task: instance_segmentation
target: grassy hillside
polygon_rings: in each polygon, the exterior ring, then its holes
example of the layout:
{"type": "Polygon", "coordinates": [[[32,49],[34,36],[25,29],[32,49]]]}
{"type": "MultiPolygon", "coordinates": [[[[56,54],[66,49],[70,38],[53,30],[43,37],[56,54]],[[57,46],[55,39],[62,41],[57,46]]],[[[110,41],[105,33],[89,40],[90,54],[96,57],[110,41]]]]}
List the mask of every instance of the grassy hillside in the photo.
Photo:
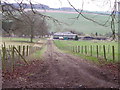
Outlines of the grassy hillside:
{"type": "MultiPolygon", "coordinates": [[[[46,14],[57,19],[62,22],[69,24],[67,25],[64,24],[60,25],[54,24],[52,21],[48,20],[49,24],[50,22],[51,27],[50,31],[66,31],[63,29],[67,28],[68,29],[77,31],[82,32],[88,34],[94,33],[98,32],[98,34],[104,34],[110,32],[111,32],[110,27],[111,26],[107,27],[101,26],[94,23],[90,21],[85,19],[81,16],[80,16],[78,20],[72,19],[73,18],[77,17],[78,14],[72,13],[65,13],[49,12],[47,12],[43,14],[46,14]]],[[[108,20],[109,16],[105,15],[96,15],[90,14],[86,14],[84,15],[95,20],[99,21],[101,23],[105,23],[106,20],[108,20]]],[[[110,25],[110,22],[109,23],[110,25]]]]}

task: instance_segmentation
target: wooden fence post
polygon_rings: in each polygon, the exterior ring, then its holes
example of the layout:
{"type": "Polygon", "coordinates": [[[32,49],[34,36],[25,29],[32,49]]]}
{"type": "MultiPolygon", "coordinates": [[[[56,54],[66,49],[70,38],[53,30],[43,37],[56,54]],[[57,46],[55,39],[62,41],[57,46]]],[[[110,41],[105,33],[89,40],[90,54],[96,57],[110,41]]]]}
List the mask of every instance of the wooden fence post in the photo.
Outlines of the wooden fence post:
{"type": "Polygon", "coordinates": [[[7,60],[7,50],[5,42],[4,41],[3,46],[5,49],[5,60],[7,60]]]}
{"type": "Polygon", "coordinates": [[[99,53],[98,49],[98,45],[96,46],[97,54],[97,59],[99,56],[99,54],[98,51],[99,53]]]}
{"type": "Polygon", "coordinates": [[[105,45],[103,45],[103,49],[104,55],[104,59],[107,60],[106,55],[106,50],[105,45]]]}
{"type": "Polygon", "coordinates": [[[87,54],[87,46],[85,46],[85,54],[87,54]]]}
{"type": "Polygon", "coordinates": [[[23,48],[22,55],[25,56],[25,46],[23,46],[23,48]]]}
{"type": "Polygon", "coordinates": [[[112,51],[113,61],[114,63],[115,57],[115,51],[114,46],[112,46],[112,51]]]}
{"type": "Polygon", "coordinates": [[[2,63],[3,71],[6,71],[6,63],[5,63],[6,51],[5,47],[2,45],[2,63]]]}
{"type": "Polygon", "coordinates": [[[14,56],[15,52],[14,49],[14,45],[12,48],[12,70],[14,73],[14,56]]]}
{"type": "Polygon", "coordinates": [[[29,46],[27,44],[26,51],[26,56],[30,55],[29,54],[29,46]]]}
{"type": "Polygon", "coordinates": [[[90,46],[91,50],[90,48],[91,53],[91,55],[92,57],[92,44],[91,47],[90,46]]]}
{"type": "Polygon", "coordinates": [[[78,46],[78,54],[80,51],[80,46],[78,46]]]}
{"type": "Polygon", "coordinates": [[[76,45],[76,54],[78,51],[78,47],[76,45]]]}
{"type": "Polygon", "coordinates": [[[81,52],[83,55],[83,45],[81,48],[81,52]]]}
{"type": "MultiPolygon", "coordinates": [[[[18,49],[19,53],[21,53],[21,46],[19,44],[18,49]]],[[[19,58],[20,60],[20,55],[19,58]]]]}

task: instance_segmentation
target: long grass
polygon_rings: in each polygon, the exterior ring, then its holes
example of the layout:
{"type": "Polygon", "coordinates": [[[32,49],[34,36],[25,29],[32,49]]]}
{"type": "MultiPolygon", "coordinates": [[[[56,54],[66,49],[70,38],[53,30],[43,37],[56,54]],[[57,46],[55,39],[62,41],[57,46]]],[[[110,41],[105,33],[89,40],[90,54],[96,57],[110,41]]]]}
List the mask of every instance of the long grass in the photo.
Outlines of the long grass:
{"type": "Polygon", "coordinates": [[[44,54],[46,50],[46,46],[44,46],[40,49],[42,50],[39,50],[33,53],[28,57],[27,58],[29,61],[34,60],[41,60],[43,58],[43,54],[44,54]]]}

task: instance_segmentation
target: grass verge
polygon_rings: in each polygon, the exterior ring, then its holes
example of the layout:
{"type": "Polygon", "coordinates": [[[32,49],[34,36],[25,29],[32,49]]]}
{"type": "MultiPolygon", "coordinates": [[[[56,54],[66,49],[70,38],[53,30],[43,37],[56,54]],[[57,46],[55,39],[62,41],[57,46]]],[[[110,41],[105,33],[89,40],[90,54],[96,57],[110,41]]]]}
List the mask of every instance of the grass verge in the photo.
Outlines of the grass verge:
{"type": "Polygon", "coordinates": [[[117,43],[113,42],[106,43],[105,41],[105,43],[98,41],[100,42],[95,42],[94,44],[92,40],[91,42],[89,41],[70,41],[58,40],[54,40],[55,45],[60,49],[65,52],[68,53],[79,56],[80,57],[84,59],[91,60],[97,63],[102,63],[100,62],[104,63],[102,62],[106,63],[116,63],[119,61],[117,60],[118,52],[117,53],[118,49],[117,51],[118,46],[117,48],[117,43]],[[97,52],[93,51],[93,56],[92,56],[88,54],[78,53],[72,52],[71,48],[72,49],[71,47],[73,46],[82,45],[109,45],[110,44],[115,45],[115,50],[116,50],[115,54],[116,56],[116,60],[113,62],[112,58],[108,56],[110,56],[111,55],[112,57],[111,53],[106,53],[107,55],[107,62],[106,61],[103,57],[102,54],[103,56],[103,52],[102,51],[98,53],[100,54],[99,57],[100,58],[97,58],[96,53],[97,52]]]}
{"type": "Polygon", "coordinates": [[[39,60],[43,58],[43,55],[46,50],[46,46],[42,47],[42,49],[37,51],[33,53],[28,57],[27,58],[29,61],[34,60],[39,60]]]}

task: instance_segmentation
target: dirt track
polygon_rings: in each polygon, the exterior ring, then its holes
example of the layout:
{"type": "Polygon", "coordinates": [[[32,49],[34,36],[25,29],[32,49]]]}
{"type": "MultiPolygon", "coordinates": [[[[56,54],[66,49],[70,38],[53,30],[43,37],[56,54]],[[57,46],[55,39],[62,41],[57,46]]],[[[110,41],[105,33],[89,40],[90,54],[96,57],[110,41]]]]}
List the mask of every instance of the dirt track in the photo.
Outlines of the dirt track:
{"type": "MultiPolygon", "coordinates": [[[[110,72],[100,68],[94,64],[91,63],[86,60],[81,59],[75,56],[70,55],[62,52],[57,48],[56,48],[51,40],[48,40],[47,45],[47,50],[44,55],[44,60],[38,61],[33,64],[30,65],[32,66],[26,67],[26,69],[22,72],[19,73],[22,73],[21,76],[14,79],[8,80],[6,79],[4,83],[3,84],[3,88],[16,88],[20,87],[29,88],[57,88],[64,87],[81,88],[85,88],[83,87],[89,88],[104,87],[102,88],[118,87],[117,81],[114,80],[114,77],[110,72]]],[[[20,71],[20,69],[18,70],[20,71]]]]}

